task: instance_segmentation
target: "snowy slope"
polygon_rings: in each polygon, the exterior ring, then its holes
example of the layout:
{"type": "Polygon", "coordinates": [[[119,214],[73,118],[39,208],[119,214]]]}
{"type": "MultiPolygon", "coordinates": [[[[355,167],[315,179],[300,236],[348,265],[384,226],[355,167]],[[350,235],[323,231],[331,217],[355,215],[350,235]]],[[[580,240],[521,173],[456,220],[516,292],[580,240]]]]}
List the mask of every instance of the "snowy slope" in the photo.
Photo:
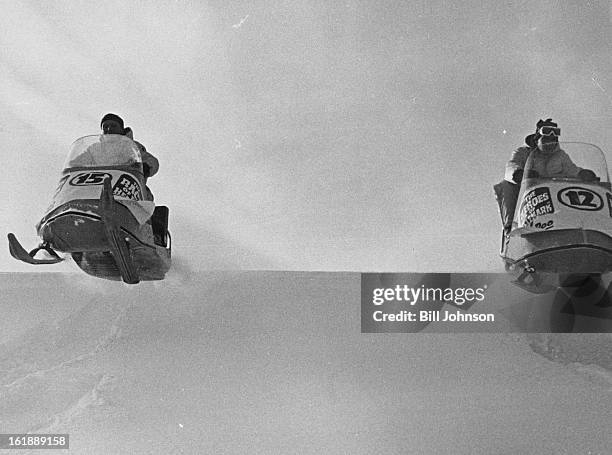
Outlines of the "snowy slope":
{"type": "Polygon", "coordinates": [[[612,384],[609,335],[558,336],[507,334],[360,334],[359,274],[345,273],[253,272],[207,272],[131,287],[78,275],[48,274],[0,274],[1,311],[9,317],[0,322],[0,432],[54,432],[71,434],[71,453],[103,454],[116,453],[338,453],[543,454],[608,453],[612,440],[609,423],[612,384]]]}

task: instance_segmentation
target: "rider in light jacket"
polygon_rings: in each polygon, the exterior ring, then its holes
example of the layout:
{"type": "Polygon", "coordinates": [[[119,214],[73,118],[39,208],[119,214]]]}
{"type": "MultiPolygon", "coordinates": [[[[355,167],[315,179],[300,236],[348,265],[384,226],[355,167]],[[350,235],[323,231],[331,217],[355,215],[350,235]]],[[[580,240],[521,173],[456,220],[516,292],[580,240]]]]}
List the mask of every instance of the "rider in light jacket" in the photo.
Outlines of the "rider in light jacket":
{"type": "Polygon", "coordinates": [[[536,132],[526,137],[525,142],[527,146],[520,147],[514,151],[511,158],[506,165],[504,180],[494,187],[499,205],[504,231],[508,234],[511,228],[521,183],[527,161],[531,160],[528,172],[528,178],[535,178],[566,177],[573,178],[577,177],[586,180],[590,180],[596,176],[591,170],[581,168],[575,165],[567,153],[560,148],[558,140],[560,129],[557,124],[550,119],[538,120],[536,127],[536,132]]]}
{"type": "MultiPolygon", "coordinates": [[[[100,124],[103,134],[113,134],[124,135],[133,140],[133,130],[129,127],[124,127],[124,122],[122,118],[117,115],[112,113],[107,113],[102,119],[100,124]]],[[[146,186],[147,179],[151,177],[157,173],[159,169],[159,162],[153,155],[149,153],[141,143],[134,141],[139,148],[143,165],[143,170],[146,186]]],[[[153,196],[147,185],[145,199],[149,200],[153,200],[153,196]]]]}

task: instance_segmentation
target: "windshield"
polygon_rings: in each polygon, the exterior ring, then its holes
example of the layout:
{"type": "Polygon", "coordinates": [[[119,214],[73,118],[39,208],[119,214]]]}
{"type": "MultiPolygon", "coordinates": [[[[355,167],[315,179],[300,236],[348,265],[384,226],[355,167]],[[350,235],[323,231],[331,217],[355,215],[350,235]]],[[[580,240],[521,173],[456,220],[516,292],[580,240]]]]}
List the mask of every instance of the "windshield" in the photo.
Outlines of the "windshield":
{"type": "Polygon", "coordinates": [[[76,140],[72,145],[69,153],[64,165],[64,169],[88,167],[101,167],[130,166],[142,168],[141,157],[137,144],[126,136],[108,134],[106,135],[95,135],[82,137],[76,140]]]}
{"type": "Polygon", "coordinates": [[[574,142],[559,142],[551,145],[550,151],[537,149],[531,152],[524,169],[523,180],[523,185],[529,186],[542,181],[543,179],[557,181],[591,182],[609,188],[610,183],[606,161],[604,154],[597,146],[591,144],[574,142]]]}

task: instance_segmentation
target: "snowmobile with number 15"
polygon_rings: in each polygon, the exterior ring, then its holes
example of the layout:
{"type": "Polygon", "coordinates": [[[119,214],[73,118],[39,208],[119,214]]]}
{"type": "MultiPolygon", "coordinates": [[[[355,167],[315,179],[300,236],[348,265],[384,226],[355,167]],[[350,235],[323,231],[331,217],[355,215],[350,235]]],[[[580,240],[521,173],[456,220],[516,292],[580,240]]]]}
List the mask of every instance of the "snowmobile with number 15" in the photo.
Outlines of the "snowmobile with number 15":
{"type": "Polygon", "coordinates": [[[137,144],[128,137],[114,134],[84,136],[73,143],[51,204],[37,226],[37,232],[43,243],[28,253],[12,233],[8,234],[10,254],[15,258],[29,264],[54,264],[65,259],[56,252],[69,253],[78,266],[88,274],[105,279],[120,280],[130,284],[151,280],[163,280],[171,265],[171,238],[167,229],[168,207],[156,205],[146,198],[147,191],[141,156],[137,144]],[[46,258],[36,258],[40,250],[47,252],[46,258]]]}

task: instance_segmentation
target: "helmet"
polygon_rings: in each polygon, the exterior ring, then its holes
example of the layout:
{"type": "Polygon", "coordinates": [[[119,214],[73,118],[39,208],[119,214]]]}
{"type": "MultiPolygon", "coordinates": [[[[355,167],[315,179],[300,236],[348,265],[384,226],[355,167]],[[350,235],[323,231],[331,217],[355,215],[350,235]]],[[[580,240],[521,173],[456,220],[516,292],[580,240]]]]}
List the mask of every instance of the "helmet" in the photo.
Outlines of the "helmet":
{"type": "Polygon", "coordinates": [[[122,130],[123,128],[124,130],[124,122],[122,118],[115,114],[111,113],[106,113],[108,114],[104,115],[102,119],[101,118],[100,127],[106,121],[113,121],[119,124],[122,130]]]}

